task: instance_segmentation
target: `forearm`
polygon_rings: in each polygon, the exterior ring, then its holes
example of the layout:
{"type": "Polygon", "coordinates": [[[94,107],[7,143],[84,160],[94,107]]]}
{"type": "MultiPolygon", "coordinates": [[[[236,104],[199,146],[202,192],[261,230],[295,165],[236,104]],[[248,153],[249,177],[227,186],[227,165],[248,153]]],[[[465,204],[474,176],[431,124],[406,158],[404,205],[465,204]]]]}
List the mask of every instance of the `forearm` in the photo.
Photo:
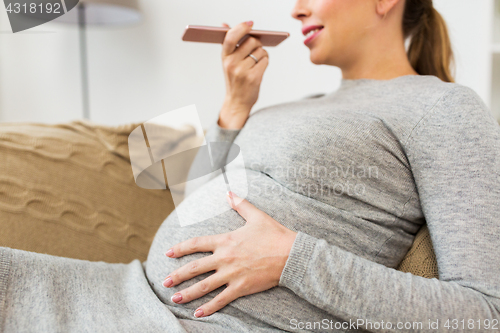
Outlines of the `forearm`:
{"type": "MultiPolygon", "coordinates": [[[[439,331],[460,331],[463,323],[467,332],[484,332],[485,325],[497,323],[497,328],[500,329],[499,316],[500,301],[489,287],[479,288],[451,281],[442,281],[435,279],[428,279],[395,270],[365,259],[300,232],[297,237],[280,280],[280,286],[286,287],[305,300],[347,322],[352,321],[367,324],[367,321],[385,323],[385,329],[373,331],[394,332],[400,331],[396,324],[410,322],[415,324],[411,331],[418,332],[429,332],[437,330],[429,328],[429,323],[439,322],[439,331]],[[454,325],[459,325],[459,329],[453,330],[454,325]],[[449,328],[445,327],[448,322],[449,328]]],[[[359,328],[371,331],[370,326],[359,326],[359,328]]]]}

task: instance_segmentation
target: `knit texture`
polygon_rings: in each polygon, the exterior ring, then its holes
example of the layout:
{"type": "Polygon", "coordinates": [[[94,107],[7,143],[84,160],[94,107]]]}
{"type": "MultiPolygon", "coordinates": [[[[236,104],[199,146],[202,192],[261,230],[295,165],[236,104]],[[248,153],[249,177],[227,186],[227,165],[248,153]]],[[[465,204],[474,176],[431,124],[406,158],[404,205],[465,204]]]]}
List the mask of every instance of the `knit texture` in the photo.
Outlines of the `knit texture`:
{"type": "MultiPolygon", "coordinates": [[[[336,325],[357,320],[391,323],[394,331],[398,322],[421,322],[422,326],[411,330],[433,332],[427,322],[439,320],[441,332],[447,319],[483,321],[499,318],[500,276],[498,236],[500,208],[500,127],[474,91],[456,84],[444,83],[432,76],[407,76],[387,81],[365,80],[343,81],[340,90],[321,97],[277,105],[254,112],[240,132],[229,132],[215,125],[207,132],[207,142],[234,138],[244,158],[248,185],[247,199],[286,227],[298,233],[277,287],[237,299],[214,315],[198,319],[193,317],[194,310],[214,297],[224,286],[190,303],[178,305],[169,300],[172,295],[212,274],[208,272],[172,288],[165,288],[160,284],[171,271],[210,253],[198,253],[175,259],[163,255],[171,246],[193,237],[229,232],[244,225],[244,219],[232,210],[190,226],[180,227],[175,211],[163,222],[153,241],[146,262],[141,266],[134,262],[128,265],[89,263],[2,248],[11,255],[10,265],[5,259],[0,266],[11,266],[6,285],[0,285],[6,292],[4,331],[8,332],[29,331],[86,331],[99,332],[140,330],[147,332],[169,327],[168,332],[200,332],[355,331],[349,327],[336,325]],[[428,226],[436,256],[440,279],[429,279],[396,270],[411,247],[418,232],[424,224],[428,226]],[[319,325],[294,327],[294,323],[320,323],[326,321],[331,329],[319,325]]],[[[223,194],[215,207],[203,198],[226,192],[222,175],[216,174],[183,201],[184,209],[197,219],[202,213],[228,206],[223,194]]],[[[357,331],[385,331],[361,326],[357,331]]],[[[231,184],[238,195],[238,179],[231,184]]],[[[483,332],[477,325],[467,332],[483,332]]]]}
{"type": "MultiPolygon", "coordinates": [[[[142,189],[135,184],[130,163],[128,144],[128,135],[141,124],[131,124],[115,127],[102,126],[86,121],[79,121],[66,124],[52,125],[21,123],[0,123],[0,214],[0,246],[79,259],[99,261],[128,263],[134,259],[145,260],[155,233],[163,221],[175,207],[169,191],[150,190],[142,189]]],[[[199,140],[194,131],[168,129],[171,137],[168,144],[176,142],[177,149],[199,140]]]]}
{"type": "Polygon", "coordinates": [[[438,268],[435,254],[433,249],[431,237],[427,225],[425,225],[419,230],[411,247],[407,254],[399,265],[397,269],[403,272],[407,272],[412,274],[430,279],[439,277],[438,268]]]}

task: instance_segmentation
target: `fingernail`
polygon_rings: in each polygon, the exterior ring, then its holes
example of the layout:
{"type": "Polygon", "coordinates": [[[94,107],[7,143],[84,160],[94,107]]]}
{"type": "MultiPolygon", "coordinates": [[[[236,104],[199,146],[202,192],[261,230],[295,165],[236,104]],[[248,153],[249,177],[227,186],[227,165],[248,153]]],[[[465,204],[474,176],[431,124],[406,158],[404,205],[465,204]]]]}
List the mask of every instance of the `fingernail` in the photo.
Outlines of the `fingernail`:
{"type": "Polygon", "coordinates": [[[164,254],[169,257],[173,257],[174,254],[173,249],[170,249],[164,254]]]}
{"type": "Polygon", "coordinates": [[[233,197],[234,194],[232,193],[234,192],[228,191],[227,194],[230,198],[233,197]]]}
{"type": "Polygon", "coordinates": [[[182,295],[179,293],[177,293],[173,295],[171,299],[172,301],[176,303],[182,300],[182,295]]]}
{"type": "Polygon", "coordinates": [[[163,286],[168,288],[169,287],[173,284],[172,278],[169,276],[164,280],[163,285],[163,286]]]}
{"type": "Polygon", "coordinates": [[[194,314],[195,317],[199,317],[203,316],[204,313],[203,309],[200,308],[196,310],[194,314]]]}
{"type": "Polygon", "coordinates": [[[251,26],[255,23],[252,21],[248,21],[246,22],[248,26],[251,26]]]}

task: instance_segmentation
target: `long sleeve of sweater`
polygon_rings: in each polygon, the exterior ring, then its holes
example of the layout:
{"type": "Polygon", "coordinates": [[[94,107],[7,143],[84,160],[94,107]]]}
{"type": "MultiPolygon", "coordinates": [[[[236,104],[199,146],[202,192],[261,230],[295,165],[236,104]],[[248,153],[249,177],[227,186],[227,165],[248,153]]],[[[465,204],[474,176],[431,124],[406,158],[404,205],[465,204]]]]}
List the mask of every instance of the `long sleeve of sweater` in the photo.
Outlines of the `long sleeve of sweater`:
{"type": "Polygon", "coordinates": [[[500,330],[500,248],[498,238],[500,234],[500,128],[480,98],[468,88],[456,86],[441,97],[412,130],[406,142],[401,143],[410,163],[425,219],[428,225],[439,267],[439,279],[428,279],[401,272],[363,258],[302,232],[298,233],[280,280],[280,286],[286,287],[310,303],[351,324],[355,322],[357,326],[347,327],[377,332],[400,332],[404,325],[411,325],[411,332],[480,332],[500,330]]]}
{"type": "MultiPolygon", "coordinates": [[[[193,175],[197,172],[196,169],[203,169],[207,168],[204,164],[207,162],[204,158],[203,154],[198,153],[189,169],[188,179],[193,179],[186,184],[185,197],[189,195],[195,190],[203,185],[216,176],[216,174],[208,175],[210,176],[196,179],[193,175]]],[[[217,121],[210,126],[205,135],[205,141],[207,145],[216,142],[223,142],[232,143],[240,132],[240,130],[226,129],[219,126],[217,121]]],[[[213,162],[212,168],[217,169],[221,166],[223,166],[231,146],[229,145],[224,145],[225,149],[221,149],[220,145],[218,149],[213,149],[209,151],[211,156],[210,157],[212,164],[213,162]]]]}

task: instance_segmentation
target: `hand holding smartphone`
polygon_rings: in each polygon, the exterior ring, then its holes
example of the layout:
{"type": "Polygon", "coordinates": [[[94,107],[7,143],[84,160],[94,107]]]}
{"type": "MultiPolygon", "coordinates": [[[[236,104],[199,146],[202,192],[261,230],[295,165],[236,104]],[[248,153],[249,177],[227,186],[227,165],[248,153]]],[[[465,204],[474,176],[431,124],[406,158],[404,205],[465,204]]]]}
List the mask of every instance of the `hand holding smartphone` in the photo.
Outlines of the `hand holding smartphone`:
{"type": "MultiPolygon", "coordinates": [[[[214,27],[206,26],[188,25],[185,30],[182,39],[184,41],[211,43],[217,43],[222,44],[226,35],[230,28],[226,27],[214,27]]],[[[258,38],[262,43],[263,46],[277,46],[287,38],[289,37],[289,33],[285,32],[258,30],[251,30],[249,34],[241,39],[243,40],[249,35],[250,36],[258,38]]]]}
{"type": "Polygon", "coordinates": [[[182,40],[186,41],[222,44],[222,61],[226,86],[226,95],[219,116],[218,125],[223,128],[232,129],[240,129],[244,126],[252,108],[258,99],[261,82],[265,71],[269,63],[269,55],[263,46],[277,46],[290,35],[284,32],[253,30],[253,21],[245,21],[232,28],[224,23],[222,27],[196,26],[190,25],[186,27],[182,40]]]}

